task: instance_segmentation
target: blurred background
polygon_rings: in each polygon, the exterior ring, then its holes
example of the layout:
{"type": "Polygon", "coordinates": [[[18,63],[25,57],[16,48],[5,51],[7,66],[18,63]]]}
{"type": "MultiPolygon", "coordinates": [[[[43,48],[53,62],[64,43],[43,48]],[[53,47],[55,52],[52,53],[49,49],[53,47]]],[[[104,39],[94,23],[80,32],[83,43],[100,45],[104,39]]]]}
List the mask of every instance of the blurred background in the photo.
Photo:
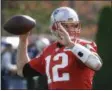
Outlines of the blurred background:
{"type": "Polygon", "coordinates": [[[111,68],[112,62],[112,56],[111,58],[112,52],[112,40],[111,42],[112,36],[111,38],[112,30],[112,2],[110,1],[90,1],[92,0],[86,1],[77,1],[73,0],[59,1],[53,1],[47,0],[49,1],[44,0],[40,1],[36,1],[8,0],[1,0],[1,4],[2,8],[1,13],[2,28],[1,29],[1,64],[2,70],[1,89],[48,89],[47,87],[46,76],[41,77],[27,78],[29,79],[22,78],[16,75],[17,68],[16,65],[16,54],[18,46],[19,40],[18,36],[13,35],[3,30],[3,24],[10,18],[15,15],[22,14],[28,15],[35,19],[37,23],[35,28],[32,30],[31,35],[29,38],[28,55],[29,53],[30,58],[34,58],[37,55],[47,46],[51,43],[55,41],[55,39],[51,34],[49,27],[50,21],[50,15],[54,9],[59,7],[62,6],[68,6],[76,10],[79,16],[80,21],[82,26],[81,37],[90,40],[94,40],[98,46],[98,52],[101,57],[103,62],[103,66],[101,70],[97,72],[96,73],[93,83],[93,89],[103,90],[108,89],[112,89],[112,66],[111,68]]]}

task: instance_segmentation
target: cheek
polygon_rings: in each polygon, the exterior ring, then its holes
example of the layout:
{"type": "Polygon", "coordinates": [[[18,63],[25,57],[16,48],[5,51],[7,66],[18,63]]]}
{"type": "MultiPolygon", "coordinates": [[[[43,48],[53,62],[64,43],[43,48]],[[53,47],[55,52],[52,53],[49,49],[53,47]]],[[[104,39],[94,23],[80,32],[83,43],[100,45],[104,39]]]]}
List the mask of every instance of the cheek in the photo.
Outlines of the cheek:
{"type": "Polygon", "coordinates": [[[76,31],[68,31],[69,35],[72,36],[76,34],[76,31]]]}
{"type": "Polygon", "coordinates": [[[68,31],[69,35],[72,36],[79,36],[80,32],[80,30],[78,29],[73,30],[75,31],[71,30],[73,31],[68,31]]]}

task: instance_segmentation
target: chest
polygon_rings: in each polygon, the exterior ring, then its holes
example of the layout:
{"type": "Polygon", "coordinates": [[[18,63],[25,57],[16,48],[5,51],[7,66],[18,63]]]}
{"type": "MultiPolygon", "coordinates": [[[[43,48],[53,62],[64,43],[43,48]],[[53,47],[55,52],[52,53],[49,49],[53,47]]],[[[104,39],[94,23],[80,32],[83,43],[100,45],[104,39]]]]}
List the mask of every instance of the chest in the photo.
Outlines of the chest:
{"type": "Polygon", "coordinates": [[[77,72],[77,68],[79,68],[78,61],[75,55],[68,49],[63,48],[61,49],[56,49],[55,51],[55,49],[50,52],[48,56],[45,57],[46,64],[46,68],[44,69],[46,69],[46,73],[48,78],[48,83],[51,83],[52,80],[53,82],[60,81],[67,81],[71,79],[71,75],[77,72]]]}
{"type": "Polygon", "coordinates": [[[58,70],[63,70],[70,67],[73,67],[71,66],[76,64],[76,60],[77,60],[75,56],[71,51],[72,50],[70,50],[63,48],[55,48],[57,49],[53,49],[49,54],[50,55],[47,55],[45,59],[46,63],[46,67],[48,64],[50,69],[54,68],[58,68],[58,70]]]}

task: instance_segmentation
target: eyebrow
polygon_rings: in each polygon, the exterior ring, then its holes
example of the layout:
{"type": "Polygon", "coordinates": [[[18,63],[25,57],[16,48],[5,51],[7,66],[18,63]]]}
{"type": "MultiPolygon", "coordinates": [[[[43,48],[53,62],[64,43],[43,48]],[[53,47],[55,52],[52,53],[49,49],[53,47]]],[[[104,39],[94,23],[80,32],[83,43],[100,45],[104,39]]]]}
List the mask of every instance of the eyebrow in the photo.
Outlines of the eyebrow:
{"type": "Polygon", "coordinates": [[[67,24],[72,25],[78,25],[78,23],[61,23],[64,25],[69,25],[67,24]]]}

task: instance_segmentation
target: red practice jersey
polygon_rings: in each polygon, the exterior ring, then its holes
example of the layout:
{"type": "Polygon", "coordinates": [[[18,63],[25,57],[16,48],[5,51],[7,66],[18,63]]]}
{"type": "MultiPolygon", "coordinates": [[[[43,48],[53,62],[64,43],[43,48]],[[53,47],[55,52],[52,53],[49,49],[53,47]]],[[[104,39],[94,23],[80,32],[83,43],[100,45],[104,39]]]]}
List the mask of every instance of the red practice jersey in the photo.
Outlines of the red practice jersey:
{"type": "MultiPolygon", "coordinates": [[[[29,64],[33,69],[42,74],[46,74],[47,76],[48,81],[48,85],[49,89],[67,89],[92,89],[92,82],[94,74],[94,70],[93,70],[89,68],[78,59],[71,51],[71,50],[65,48],[64,46],[60,48],[57,46],[57,42],[55,42],[47,48],[37,57],[33,59],[29,62],[29,64]]],[[[82,45],[86,47],[91,50],[91,51],[96,52],[96,44],[93,42],[91,42],[79,39],[77,42],[82,45]]]]}

